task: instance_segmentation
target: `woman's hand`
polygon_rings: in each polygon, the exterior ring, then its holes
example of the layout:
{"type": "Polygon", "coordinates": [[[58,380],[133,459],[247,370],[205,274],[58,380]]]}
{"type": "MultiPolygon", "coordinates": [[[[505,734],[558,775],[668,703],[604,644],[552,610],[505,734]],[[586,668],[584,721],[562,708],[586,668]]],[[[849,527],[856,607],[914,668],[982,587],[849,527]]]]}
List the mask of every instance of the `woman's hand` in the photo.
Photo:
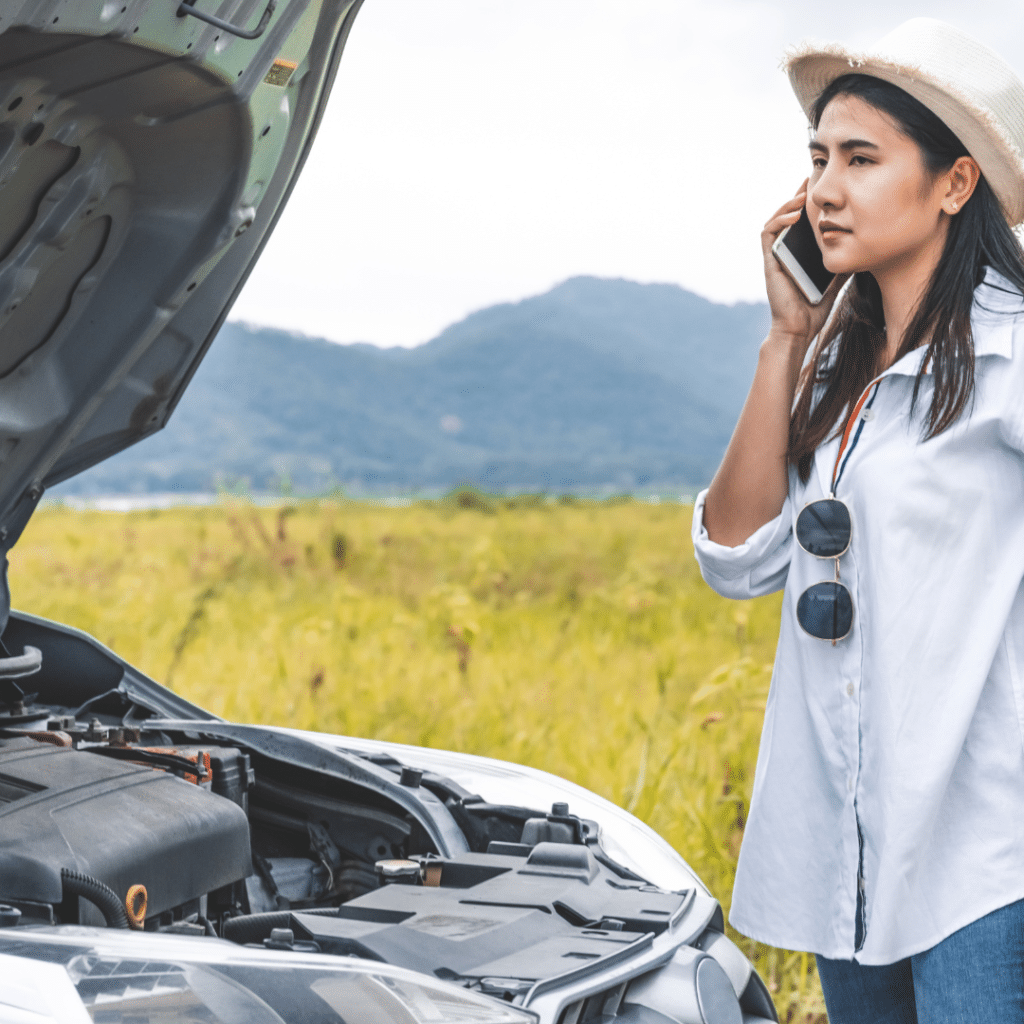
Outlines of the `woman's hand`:
{"type": "Polygon", "coordinates": [[[806,202],[808,180],[805,179],[794,197],[781,206],[766,223],[761,235],[767,293],[771,314],[771,335],[785,340],[799,348],[801,357],[824,324],[839,292],[849,275],[836,275],[819,304],[810,304],[772,252],[772,246],[783,229],[796,223],[806,202]]]}
{"type": "Polygon", "coordinates": [[[745,541],[756,530],[779,514],[788,492],[788,441],[790,416],[800,372],[809,344],[821,329],[848,275],[836,276],[818,305],[809,304],[770,250],[780,231],[798,220],[807,195],[806,179],[794,197],[780,208],[766,224],[761,236],[772,324],[767,338],[762,344],[751,389],[722,462],[710,486],[704,506],[704,525],[711,540],[731,548],[745,541]]]}

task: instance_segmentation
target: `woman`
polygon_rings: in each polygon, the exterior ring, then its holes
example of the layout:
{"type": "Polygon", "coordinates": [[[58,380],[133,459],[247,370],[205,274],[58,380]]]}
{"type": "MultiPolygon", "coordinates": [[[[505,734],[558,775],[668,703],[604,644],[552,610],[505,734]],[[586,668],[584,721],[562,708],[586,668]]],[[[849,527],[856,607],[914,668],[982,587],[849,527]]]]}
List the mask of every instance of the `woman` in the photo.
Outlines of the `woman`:
{"type": "Polygon", "coordinates": [[[831,1022],[1024,1022],[1024,254],[1010,227],[1024,221],[1024,85],[998,56],[947,24],[916,18],[861,56],[834,47],[800,50],[787,61],[790,78],[812,125],[811,176],[766,224],[762,239],[771,321],[751,390],[721,467],[694,507],[693,538],[703,576],[722,595],[743,599],[785,588],[780,638],[729,919],[739,931],[772,945],[815,952],[831,1022]],[[771,253],[772,241],[806,209],[828,268],[838,275],[819,306],[808,305],[771,253]]]}

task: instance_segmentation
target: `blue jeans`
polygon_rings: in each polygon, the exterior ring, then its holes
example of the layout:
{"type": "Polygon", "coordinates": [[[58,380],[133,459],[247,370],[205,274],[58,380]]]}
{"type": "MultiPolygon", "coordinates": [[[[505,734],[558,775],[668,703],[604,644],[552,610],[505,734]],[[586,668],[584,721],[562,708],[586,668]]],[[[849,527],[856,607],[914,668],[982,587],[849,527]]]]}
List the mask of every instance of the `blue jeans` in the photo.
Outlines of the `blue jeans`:
{"type": "Polygon", "coordinates": [[[930,949],[890,965],[872,966],[815,956],[831,1024],[1022,1024],[1024,1020],[1024,899],[997,910],[960,929],[930,949]]]}

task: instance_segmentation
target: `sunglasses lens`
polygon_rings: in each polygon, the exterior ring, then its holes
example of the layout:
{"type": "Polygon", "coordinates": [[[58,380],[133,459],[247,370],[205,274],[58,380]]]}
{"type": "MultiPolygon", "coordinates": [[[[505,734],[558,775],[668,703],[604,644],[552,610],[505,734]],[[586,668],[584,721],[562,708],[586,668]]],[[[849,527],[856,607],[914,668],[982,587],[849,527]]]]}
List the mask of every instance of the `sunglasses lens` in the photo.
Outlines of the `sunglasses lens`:
{"type": "Polygon", "coordinates": [[[824,558],[838,557],[849,547],[851,536],[851,521],[848,507],[842,501],[835,499],[822,499],[811,503],[804,507],[798,516],[796,524],[796,537],[801,547],[813,555],[824,558]]]}
{"type": "Polygon", "coordinates": [[[797,619],[802,628],[811,635],[822,640],[839,640],[848,635],[852,626],[853,611],[852,600],[849,590],[842,584],[829,581],[823,581],[808,588],[799,599],[797,609],[797,619]]]}

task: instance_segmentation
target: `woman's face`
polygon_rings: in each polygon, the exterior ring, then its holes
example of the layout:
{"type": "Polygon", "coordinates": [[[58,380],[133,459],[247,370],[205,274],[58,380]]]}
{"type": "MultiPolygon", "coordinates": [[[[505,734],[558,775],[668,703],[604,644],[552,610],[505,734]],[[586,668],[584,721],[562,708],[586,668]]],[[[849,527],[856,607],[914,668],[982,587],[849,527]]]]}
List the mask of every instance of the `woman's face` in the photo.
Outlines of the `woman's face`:
{"type": "Polygon", "coordinates": [[[923,260],[934,265],[940,257],[948,228],[948,219],[942,213],[949,186],[945,175],[932,176],[925,168],[919,146],[895,127],[888,116],[858,97],[839,95],[827,105],[810,146],[813,167],[808,186],[806,209],[820,246],[826,268],[835,273],[870,271],[877,275],[904,269],[923,260]]]}

